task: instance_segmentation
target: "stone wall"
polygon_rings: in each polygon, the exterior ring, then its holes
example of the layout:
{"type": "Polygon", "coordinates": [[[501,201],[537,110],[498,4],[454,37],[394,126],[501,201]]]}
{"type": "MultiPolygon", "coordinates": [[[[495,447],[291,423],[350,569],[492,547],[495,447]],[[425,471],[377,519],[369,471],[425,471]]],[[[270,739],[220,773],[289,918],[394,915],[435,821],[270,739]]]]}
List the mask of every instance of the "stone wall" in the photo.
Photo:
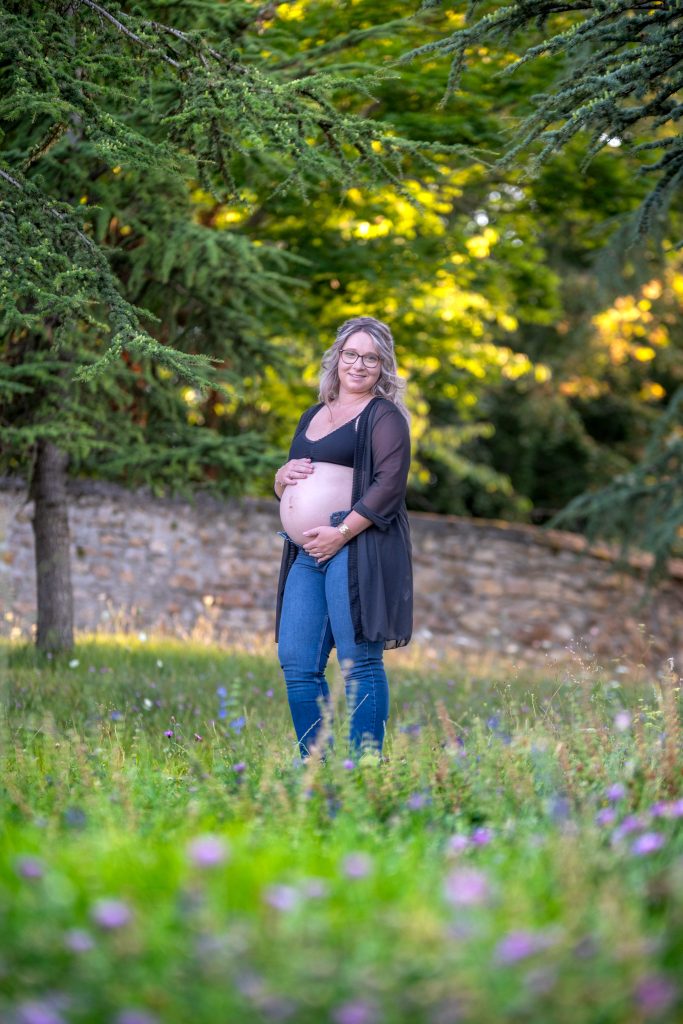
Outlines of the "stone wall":
{"type": "MultiPolygon", "coordinates": [[[[411,513],[415,571],[415,639],[476,652],[493,652],[531,662],[571,656],[577,646],[599,657],[604,665],[612,659],[660,666],[668,656],[683,664],[683,562],[672,562],[670,577],[647,598],[643,580],[649,557],[641,555],[632,558],[633,574],[617,571],[612,552],[604,546],[588,547],[579,535],[520,524],[411,513]]],[[[139,629],[192,637],[201,629],[226,643],[249,636],[272,638],[275,592],[282,543],[275,500],[221,500],[201,494],[192,503],[177,498],[157,499],[144,490],[132,492],[113,485],[84,480],[70,482],[70,520],[76,627],[80,630],[139,629]]],[[[31,504],[13,481],[0,481],[0,597],[5,601],[4,633],[30,636],[35,618],[35,576],[31,504]]]]}

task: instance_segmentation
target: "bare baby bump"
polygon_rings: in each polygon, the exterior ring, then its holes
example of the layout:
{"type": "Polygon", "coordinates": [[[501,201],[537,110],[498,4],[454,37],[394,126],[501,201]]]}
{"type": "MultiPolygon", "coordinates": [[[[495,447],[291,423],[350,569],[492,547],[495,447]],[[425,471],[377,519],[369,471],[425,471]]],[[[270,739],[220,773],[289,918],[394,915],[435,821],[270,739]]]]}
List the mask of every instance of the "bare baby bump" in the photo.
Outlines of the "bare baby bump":
{"type": "Polygon", "coordinates": [[[303,532],[317,526],[328,525],[331,512],[350,509],[352,492],[353,468],[325,462],[314,462],[314,472],[296,483],[285,488],[280,504],[280,515],[283,528],[295,543],[302,545],[310,539],[303,536],[303,532]]]}

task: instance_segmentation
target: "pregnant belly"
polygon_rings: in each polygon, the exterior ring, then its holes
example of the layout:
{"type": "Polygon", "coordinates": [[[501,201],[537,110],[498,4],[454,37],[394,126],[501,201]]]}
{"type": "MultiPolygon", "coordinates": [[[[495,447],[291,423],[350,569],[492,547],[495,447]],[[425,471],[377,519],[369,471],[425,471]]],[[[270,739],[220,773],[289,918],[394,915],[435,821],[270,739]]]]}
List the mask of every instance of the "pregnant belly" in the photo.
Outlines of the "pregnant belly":
{"type": "Polygon", "coordinates": [[[309,538],[303,537],[303,531],[320,525],[328,525],[331,512],[350,509],[352,492],[353,468],[324,462],[314,462],[314,472],[294,485],[290,485],[285,488],[280,504],[280,515],[283,528],[296,544],[303,545],[309,538]]]}

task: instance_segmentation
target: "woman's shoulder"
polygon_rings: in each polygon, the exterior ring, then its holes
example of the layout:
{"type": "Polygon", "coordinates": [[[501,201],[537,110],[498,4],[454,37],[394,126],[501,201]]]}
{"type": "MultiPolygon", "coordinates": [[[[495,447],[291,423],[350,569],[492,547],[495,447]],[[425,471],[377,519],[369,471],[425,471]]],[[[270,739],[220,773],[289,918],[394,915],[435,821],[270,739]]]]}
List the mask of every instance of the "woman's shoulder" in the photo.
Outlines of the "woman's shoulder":
{"type": "Polygon", "coordinates": [[[371,418],[372,422],[376,422],[387,417],[391,417],[396,418],[396,423],[400,422],[408,428],[408,423],[403,413],[396,403],[382,396],[378,396],[371,404],[371,418]]]}
{"type": "Polygon", "coordinates": [[[309,422],[318,411],[323,407],[323,403],[318,402],[305,409],[301,415],[295,430],[295,434],[299,432],[303,427],[307,426],[309,422]]]}

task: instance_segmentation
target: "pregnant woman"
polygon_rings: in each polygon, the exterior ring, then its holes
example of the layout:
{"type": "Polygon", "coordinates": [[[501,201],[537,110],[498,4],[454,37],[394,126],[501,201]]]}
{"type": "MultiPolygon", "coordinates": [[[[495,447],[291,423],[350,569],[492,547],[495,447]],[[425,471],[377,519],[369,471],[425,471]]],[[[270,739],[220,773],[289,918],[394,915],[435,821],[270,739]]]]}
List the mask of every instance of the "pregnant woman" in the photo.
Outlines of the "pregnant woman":
{"type": "Polygon", "coordinates": [[[330,723],[329,690],[325,676],[326,663],[334,645],[344,677],[350,722],[349,743],[352,757],[368,751],[381,755],[389,709],[389,689],[383,662],[383,649],[407,645],[412,631],[412,559],[405,495],[410,456],[408,413],[400,395],[405,382],[398,377],[392,335],[387,325],[371,317],[355,317],[340,326],[334,343],[323,355],[318,403],[303,413],[294,434],[287,463],[276,471],[274,487],[278,499],[285,540],[277,594],[276,639],[301,758],[306,760],[317,740],[326,706],[330,723]]]}

